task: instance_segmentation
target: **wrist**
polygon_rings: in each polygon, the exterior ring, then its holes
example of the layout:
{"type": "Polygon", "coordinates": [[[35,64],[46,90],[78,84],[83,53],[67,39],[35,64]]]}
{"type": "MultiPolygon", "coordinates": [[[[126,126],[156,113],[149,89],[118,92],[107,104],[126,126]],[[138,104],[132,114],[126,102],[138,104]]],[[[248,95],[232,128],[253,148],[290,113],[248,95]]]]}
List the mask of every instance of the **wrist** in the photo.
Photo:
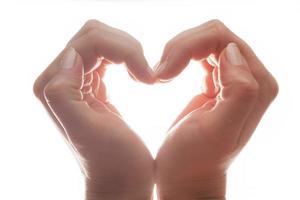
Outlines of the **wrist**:
{"type": "Polygon", "coordinates": [[[209,178],[184,180],[179,181],[175,181],[157,182],[157,192],[159,200],[186,200],[190,199],[201,200],[226,200],[226,174],[221,176],[213,177],[209,178]]]}
{"type": "Polygon", "coordinates": [[[141,194],[137,192],[129,194],[127,193],[122,193],[114,194],[101,192],[99,193],[86,192],[85,196],[85,200],[152,200],[152,193],[145,194],[141,194]]]}
{"type": "Polygon", "coordinates": [[[132,186],[122,184],[118,184],[118,181],[108,182],[99,184],[99,183],[95,184],[95,183],[88,180],[86,180],[85,199],[86,200],[152,200],[153,188],[153,186],[141,184],[140,185],[132,186]]]}
{"type": "Polygon", "coordinates": [[[152,200],[152,193],[146,194],[133,193],[131,194],[125,193],[121,193],[115,194],[102,192],[98,193],[95,193],[86,191],[85,198],[85,200],[152,200]]]}

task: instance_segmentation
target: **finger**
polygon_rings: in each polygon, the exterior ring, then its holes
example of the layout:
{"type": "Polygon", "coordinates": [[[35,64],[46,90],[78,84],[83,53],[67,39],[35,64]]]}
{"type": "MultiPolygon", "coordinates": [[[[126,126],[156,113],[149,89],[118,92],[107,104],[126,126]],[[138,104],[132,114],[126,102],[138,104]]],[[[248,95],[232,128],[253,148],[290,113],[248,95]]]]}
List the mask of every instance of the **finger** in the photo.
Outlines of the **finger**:
{"type": "Polygon", "coordinates": [[[119,116],[121,116],[119,111],[115,108],[115,106],[110,103],[108,97],[105,84],[102,80],[104,75],[103,70],[99,70],[92,72],[95,74],[93,75],[94,79],[92,85],[93,95],[97,100],[102,102],[110,111],[119,116]],[[100,76],[98,71],[102,72],[102,78],[100,76]]]}
{"type": "Polygon", "coordinates": [[[144,56],[142,47],[138,41],[128,34],[124,32],[108,26],[101,23],[96,24],[93,22],[86,25],[88,30],[82,36],[81,34],[79,38],[75,39],[67,45],[76,49],[82,57],[83,59],[86,70],[88,73],[95,65],[95,61],[99,58],[104,58],[116,64],[125,63],[128,69],[139,81],[147,83],[154,83],[154,75],[152,70],[149,66],[144,56]]]}
{"type": "Polygon", "coordinates": [[[160,65],[156,71],[157,76],[163,79],[171,79],[180,73],[187,65],[190,59],[202,60],[212,54],[218,59],[221,52],[227,45],[228,43],[233,42],[239,46],[241,52],[244,56],[255,77],[261,86],[269,89],[274,87],[274,79],[247,44],[228,29],[223,23],[217,20],[213,20],[184,32],[178,35],[167,44],[168,48],[166,48],[164,53],[166,56],[160,61],[160,65]],[[266,79],[271,81],[266,81],[266,79]]]}
{"type": "Polygon", "coordinates": [[[107,66],[111,64],[111,62],[107,61],[109,60],[103,59],[100,66],[96,70],[98,73],[101,79],[103,79],[104,76],[106,71],[107,66]]]}
{"type": "Polygon", "coordinates": [[[213,54],[212,54],[205,60],[212,66],[217,67],[218,66],[218,62],[215,55],[213,54]]]}
{"type": "MultiPolygon", "coordinates": [[[[137,41],[126,33],[113,28],[93,20],[86,23],[82,29],[74,36],[68,44],[67,47],[74,47],[78,48],[77,51],[83,53],[83,63],[86,64],[85,68],[85,72],[91,71],[91,69],[96,68],[101,64],[103,60],[108,63],[114,62],[115,63],[119,63],[124,62],[135,76],[141,81],[148,83],[154,82],[152,77],[154,76],[145,59],[141,47],[137,41]],[[107,54],[110,61],[103,59],[107,54]],[[104,45],[101,40],[106,40],[104,45]],[[115,40],[111,46],[110,43],[113,40],[115,40]],[[123,41],[118,44],[119,40],[123,41]],[[109,33],[113,31],[113,35],[109,33]],[[110,40],[107,39],[111,36],[110,40]],[[104,33],[102,36],[102,30],[104,33]]],[[[45,87],[48,83],[59,71],[58,67],[63,56],[67,48],[65,48],[58,56],[37,79],[34,84],[34,88],[33,89],[35,94],[43,104],[60,129],[63,131],[63,129],[51,111],[44,97],[44,91],[45,87]]]]}
{"type": "Polygon", "coordinates": [[[169,129],[169,130],[174,126],[187,115],[197,109],[201,107],[207,102],[211,100],[213,100],[212,99],[203,94],[195,96],[183,110],[176,119],[173,123],[169,129]]]}
{"type": "Polygon", "coordinates": [[[133,80],[137,81],[137,80],[133,74],[129,71],[127,70],[129,75],[133,80]]]}
{"type": "Polygon", "coordinates": [[[93,81],[93,73],[91,72],[92,73],[85,74],[84,77],[84,86],[90,85],[93,81]]]}
{"type": "Polygon", "coordinates": [[[92,93],[92,89],[91,85],[92,83],[94,78],[93,77],[93,73],[91,72],[92,73],[85,74],[84,77],[84,82],[83,86],[81,90],[83,94],[88,94],[92,93]]]}
{"type": "Polygon", "coordinates": [[[35,95],[41,102],[47,111],[47,112],[53,120],[54,122],[57,126],[64,136],[67,136],[63,128],[60,123],[56,118],[56,117],[49,106],[48,105],[46,100],[44,96],[44,90],[46,85],[52,78],[57,72],[59,70],[57,66],[58,65],[54,65],[55,63],[59,64],[59,62],[62,58],[62,56],[65,52],[65,50],[63,50],[47,69],[37,78],[34,84],[33,89],[35,95]]]}
{"type": "Polygon", "coordinates": [[[131,40],[133,43],[138,41],[136,39],[124,31],[117,29],[106,24],[95,19],[89,19],[74,36],[69,41],[67,46],[80,37],[84,35],[90,31],[92,29],[96,29],[101,32],[105,32],[109,34],[112,34],[117,35],[121,37],[126,37],[127,40],[131,40]]]}
{"type": "Polygon", "coordinates": [[[94,71],[93,74],[94,74],[93,76],[94,78],[92,84],[91,83],[93,95],[95,96],[95,98],[102,102],[106,102],[107,101],[106,92],[106,88],[100,88],[102,87],[101,80],[99,73],[96,71],[94,71]]]}
{"type": "Polygon", "coordinates": [[[206,59],[202,59],[200,62],[200,63],[203,67],[206,72],[208,73],[212,72],[215,67],[217,67],[217,65],[212,65],[209,60],[211,59],[208,59],[209,57],[206,59]]]}
{"type": "MultiPolygon", "coordinates": [[[[144,57],[141,46],[137,40],[127,33],[121,30],[114,28],[96,20],[89,20],[89,21],[85,23],[85,24],[73,38],[69,41],[67,46],[72,46],[73,43],[79,38],[87,34],[92,30],[98,31],[98,32],[102,33],[102,35],[106,34],[109,35],[113,35],[117,37],[115,38],[120,38],[125,41],[127,41],[132,44],[137,48],[135,49],[141,50],[140,52],[136,52],[137,54],[137,62],[139,62],[143,65],[135,65],[131,70],[132,65],[128,65],[128,69],[130,77],[137,81],[139,81],[139,80],[143,82],[144,77],[140,78],[135,78],[136,74],[140,77],[139,73],[140,74],[146,73],[146,78],[145,83],[153,83],[154,81],[154,75],[152,70],[148,65],[147,61],[144,57]],[[147,69],[146,68],[144,72],[143,70],[145,69],[134,69],[137,67],[145,65],[147,69]],[[138,58],[138,57],[141,52],[142,59],[138,58]],[[150,80],[148,80],[149,76],[150,74],[150,80]]],[[[93,64],[89,64],[87,65],[95,66],[96,64],[91,63],[93,64]]],[[[128,44],[129,49],[130,51],[130,49],[132,45],[128,44]]],[[[130,63],[131,61],[132,60],[127,61],[130,63]]],[[[128,51],[129,55],[131,53],[128,51]]],[[[127,64],[125,59],[125,64],[127,64]]],[[[133,51],[135,51],[134,48],[133,51]]],[[[135,54],[135,52],[132,53],[135,54]]]]}
{"type": "Polygon", "coordinates": [[[220,88],[218,82],[219,81],[215,78],[217,73],[217,68],[210,65],[207,60],[201,60],[201,63],[206,72],[206,76],[204,77],[203,84],[203,93],[195,96],[188,104],[180,114],[174,122],[171,127],[171,128],[178,122],[187,115],[195,110],[200,108],[201,107],[209,101],[211,101],[216,97],[218,93],[220,88]]]}
{"type": "MultiPolygon", "coordinates": [[[[89,102],[89,104],[84,101],[84,95],[81,90],[82,90],[84,82],[84,71],[82,59],[75,49],[71,48],[66,50],[59,65],[57,67],[59,70],[53,78],[49,82],[45,87],[44,91],[44,95],[47,103],[49,107],[54,114],[57,120],[63,128],[68,138],[72,141],[85,138],[86,137],[82,133],[81,129],[85,129],[88,125],[93,119],[91,118],[93,110],[99,111],[102,103],[96,102],[89,102]],[[86,119],[90,119],[86,123],[82,123],[82,120],[86,119]],[[80,126],[76,125],[80,124],[80,126]]],[[[110,112],[103,108],[102,107],[102,111],[110,112]]]]}
{"type": "Polygon", "coordinates": [[[85,34],[92,28],[99,28],[99,24],[103,25],[101,27],[107,26],[107,25],[99,21],[94,19],[91,19],[87,21],[73,37],[69,40],[68,44],[72,43],[75,40],[85,34]]]}
{"type": "Polygon", "coordinates": [[[203,81],[202,87],[203,93],[207,96],[211,98],[213,98],[218,94],[220,87],[219,89],[218,80],[215,78],[217,74],[217,66],[213,67],[207,60],[202,60],[201,63],[204,68],[206,72],[206,74],[203,81]]]}
{"type": "Polygon", "coordinates": [[[57,110],[57,106],[64,104],[66,104],[71,101],[75,101],[80,102],[83,100],[83,95],[81,91],[83,87],[84,83],[84,73],[83,64],[80,56],[74,48],[70,48],[65,51],[65,53],[62,58],[61,63],[56,67],[59,69],[55,76],[51,79],[45,87],[44,91],[44,95],[47,102],[50,106],[52,110],[57,110]]]}
{"type": "MultiPolygon", "coordinates": [[[[154,75],[145,58],[142,51],[141,45],[136,40],[126,33],[108,26],[100,22],[98,23],[94,20],[93,20],[86,23],[82,29],[74,36],[68,44],[67,47],[73,47],[80,53],[82,53],[82,58],[85,65],[85,72],[88,73],[93,68],[97,68],[101,64],[103,60],[108,63],[114,62],[115,63],[126,63],[132,74],[134,74],[140,81],[149,82],[154,82],[154,75]],[[109,59],[102,59],[107,55],[109,59]],[[113,32],[113,35],[108,33],[113,32]],[[132,38],[129,41],[128,37],[132,38]]],[[[65,50],[65,48],[40,76],[39,76],[34,85],[34,92],[39,99],[43,102],[43,91],[45,86],[52,78],[56,74],[58,70],[56,66],[58,65],[65,50]]]]}
{"type": "Polygon", "coordinates": [[[219,89],[218,82],[217,84],[215,79],[214,81],[213,75],[214,71],[218,71],[213,67],[205,60],[201,61],[201,62],[206,72],[206,76],[204,77],[202,89],[204,93],[195,96],[188,104],[180,114],[174,122],[171,127],[172,127],[183,118],[187,115],[195,110],[200,108],[201,107],[208,101],[210,101],[214,99],[218,93],[219,89]]]}
{"type": "Polygon", "coordinates": [[[248,64],[241,53],[238,47],[235,43],[229,43],[220,56],[219,67],[218,66],[219,74],[219,79],[221,87],[222,88],[219,95],[219,100],[214,109],[213,115],[215,120],[216,126],[218,126],[218,130],[226,130],[230,133],[240,133],[249,116],[253,109],[258,97],[259,86],[256,80],[253,75],[248,64]]]}
{"type": "Polygon", "coordinates": [[[160,62],[162,67],[159,67],[156,72],[158,77],[162,79],[171,79],[180,73],[185,68],[189,61],[189,59],[195,59],[200,60],[212,54],[213,54],[218,58],[223,49],[227,46],[228,43],[233,42],[237,44],[259,86],[259,88],[257,100],[253,110],[249,115],[249,117],[243,128],[244,132],[240,139],[242,144],[245,144],[250,137],[264,113],[272,101],[277,96],[278,90],[278,86],[276,81],[272,75],[268,71],[247,44],[233,33],[221,22],[217,20],[213,20],[200,26],[184,32],[184,34],[180,34],[170,41],[167,46],[169,47],[165,49],[164,55],[160,62]]]}

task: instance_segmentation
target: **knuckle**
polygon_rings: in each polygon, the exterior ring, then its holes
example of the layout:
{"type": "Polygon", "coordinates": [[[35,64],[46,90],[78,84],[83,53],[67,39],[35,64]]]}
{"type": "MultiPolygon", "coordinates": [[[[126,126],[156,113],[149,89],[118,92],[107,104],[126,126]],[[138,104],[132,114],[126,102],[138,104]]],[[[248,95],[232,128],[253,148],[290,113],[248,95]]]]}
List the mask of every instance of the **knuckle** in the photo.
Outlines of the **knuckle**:
{"type": "Polygon", "coordinates": [[[84,86],[91,85],[93,82],[94,76],[93,78],[93,73],[89,73],[85,75],[84,76],[84,86]]]}
{"type": "Polygon", "coordinates": [[[219,35],[218,36],[223,34],[227,32],[227,28],[224,24],[224,23],[217,19],[215,19],[210,21],[209,20],[208,24],[212,33],[215,35],[219,35]]]}
{"type": "Polygon", "coordinates": [[[63,83],[63,81],[58,80],[52,81],[51,82],[47,84],[43,90],[43,93],[46,99],[50,101],[52,101],[56,99],[64,93],[65,89],[64,90],[65,86],[63,83]]]}
{"type": "Polygon", "coordinates": [[[85,34],[84,32],[86,43],[91,44],[89,43],[93,44],[96,41],[100,41],[98,40],[102,41],[103,38],[101,33],[100,35],[99,33],[101,30],[95,28],[93,29],[89,29],[85,34]]]}
{"type": "Polygon", "coordinates": [[[270,76],[269,79],[266,90],[266,92],[271,101],[275,99],[278,94],[279,90],[279,87],[277,82],[273,76],[270,76]]]}
{"type": "Polygon", "coordinates": [[[141,43],[139,41],[135,40],[134,44],[137,50],[143,52],[143,48],[141,43]]]}
{"type": "Polygon", "coordinates": [[[213,19],[209,21],[208,22],[208,23],[210,26],[220,28],[224,28],[225,26],[223,22],[218,19],[213,19]]]}
{"type": "Polygon", "coordinates": [[[93,91],[93,89],[91,85],[86,85],[88,86],[84,86],[81,90],[83,94],[91,94],[93,91]]]}
{"type": "Polygon", "coordinates": [[[164,46],[165,51],[169,51],[173,46],[174,45],[174,41],[172,40],[170,41],[168,41],[165,46],[165,48],[164,46]]]}
{"type": "Polygon", "coordinates": [[[125,53],[125,60],[130,60],[135,57],[138,52],[136,48],[133,46],[129,46],[131,47],[128,47],[125,53]]]}
{"type": "Polygon", "coordinates": [[[85,29],[90,30],[97,29],[103,26],[103,25],[104,24],[99,21],[95,19],[91,19],[87,21],[87,23],[86,21],[84,25],[85,29]]]}
{"type": "Polygon", "coordinates": [[[143,52],[143,48],[141,43],[137,40],[135,39],[130,40],[126,41],[129,43],[127,45],[132,53],[143,52]]]}
{"type": "Polygon", "coordinates": [[[188,42],[186,41],[180,41],[182,42],[178,42],[175,46],[174,44],[174,50],[180,54],[181,55],[192,55],[192,51],[190,46],[188,42]]]}
{"type": "Polygon", "coordinates": [[[33,87],[33,91],[36,97],[40,99],[42,98],[43,92],[44,89],[42,84],[41,83],[41,77],[38,77],[35,81],[33,87]]]}
{"type": "Polygon", "coordinates": [[[234,87],[235,92],[238,97],[247,99],[256,98],[258,95],[259,90],[259,86],[257,82],[255,80],[243,79],[239,79],[231,86],[234,87]]]}

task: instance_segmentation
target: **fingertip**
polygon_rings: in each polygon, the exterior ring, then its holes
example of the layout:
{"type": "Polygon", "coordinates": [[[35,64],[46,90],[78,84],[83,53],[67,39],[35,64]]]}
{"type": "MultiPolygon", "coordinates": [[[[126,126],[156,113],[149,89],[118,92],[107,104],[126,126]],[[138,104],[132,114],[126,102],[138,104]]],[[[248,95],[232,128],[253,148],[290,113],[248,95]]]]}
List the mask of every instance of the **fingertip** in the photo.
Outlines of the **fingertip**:
{"type": "Polygon", "coordinates": [[[160,62],[158,62],[154,65],[153,70],[155,78],[155,83],[162,83],[162,82],[159,77],[157,73],[157,71],[160,66],[160,62]]]}
{"type": "Polygon", "coordinates": [[[151,85],[155,83],[156,83],[157,79],[156,77],[151,77],[147,75],[148,76],[138,76],[138,77],[133,75],[132,73],[128,72],[128,73],[132,80],[138,82],[151,85]]]}
{"type": "Polygon", "coordinates": [[[188,64],[189,64],[191,57],[187,52],[180,50],[176,49],[169,54],[166,60],[162,61],[157,68],[155,72],[157,77],[162,81],[165,82],[167,82],[171,80],[183,71],[188,64]]]}
{"type": "Polygon", "coordinates": [[[150,79],[144,79],[143,81],[139,81],[145,84],[151,85],[155,84],[157,80],[155,79],[157,78],[150,78],[152,79],[148,78],[150,79]]]}
{"type": "Polygon", "coordinates": [[[141,55],[133,57],[135,59],[129,59],[125,62],[127,67],[128,72],[131,77],[133,80],[147,84],[154,84],[156,81],[156,76],[153,70],[149,65],[144,55],[141,55]]]}
{"type": "Polygon", "coordinates": [[[152,85],[153,84],[156,82],[157,78],[153,70],[148,66],[144,67],[144,71],[143,69],[139,74],[134,74],[130,72],[129,72],[132,77],[135,81],[141,82],[143,83],[152,85]]]}
{"type": "Polygon", "coordinates": [[[218,67],[224,70],[226,69],[228,71],[241,71],[239,70],[247,71],[252,74],[252,73],[248,64],[244,56],[241,52],[237,44],[232,42],[231,42],[224,48],[220,54],[219,59],[218,67]]]}
{"type": "Polygon", "coordinates": [[[164,61],[164,62],[158,64],[155,68],[155,75],[158,83],[163,83],[170,82],[172,80],[173,76],[168,71],[169,66],[168,62],[164,61]]]}
{"type": "Polygon", "coordinates": [[[232,42],[228,44],[226,48],[226,54],[227,62],[228,60],[230,64],[238,66],[238,65],[242,65],[246,63],[244,63],[243,55],[241,53],[237,44],[233,42],[232,42]]]}
{"type": "Polygon", "coordinates": [[[158,64],[155,68],[155,72],[158,77],[160,77],[163,73],[164,75],[164,73],[167,63],[166,61],[163,62],[158,64]]]}
{"type": "Polygon", "coordinates": [[[147,78],[147,82],[145,83],[150,84],[151,84],[151,85],[155,83],[157,79],[156,75],[152,69],[153,68],[147,67],[147,75],[148,73],[147,78]]]}

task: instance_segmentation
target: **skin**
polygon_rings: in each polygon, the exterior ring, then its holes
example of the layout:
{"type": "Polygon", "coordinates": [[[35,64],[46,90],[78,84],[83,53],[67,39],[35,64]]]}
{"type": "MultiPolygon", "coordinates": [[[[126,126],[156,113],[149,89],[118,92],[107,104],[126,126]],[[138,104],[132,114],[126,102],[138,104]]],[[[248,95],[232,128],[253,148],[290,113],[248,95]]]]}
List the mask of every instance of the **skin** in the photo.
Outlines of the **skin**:
{"type": "Polygon", "coordinates": [[[188,64],[191,59],[199,60],[207,72],[204,83],[206,88],[203,93],[195,96],[178,117],[169,130],[168,136],[159,151],[156,160],[156,178],[159,199],[219,199],[225,199],[226,171],[234,159],[248,141],[266,110],[279,91],[275,80],[247,44],[233,33],[221,22],[214,20],[181,33],[166,44],[160,64],[156,70],[157,76],[162,80],[169,80],[177,76],[188,64]],[[240,54],[240,63],[230,63],[230,54],[228,46],[237,47],[240,54]]]}
{"type": "Polygon", "coordinates": [[[129,34],[94,20],[90,20],[82,28],[69,42],[66,47],[38,78],[34,85],[34,91],[54,121],[60,129],[67,143],[73,151],[79,162],[86,180],[86,199],[90,200],[99,199],[151,199],[154,180],[157,185],[159,199],[200,199],[221,200],[225,199],[226,181],[226,172],[231,163],[248,141],[266,110],[277,94],[278,88],[276,81],[259,60],[247,44],[234,34],[221,21],[213,20],[194,28],[181,33],[167,43],[159,64],[153,72],[149,67],[143,53],[141,45],[129,34]],[[146,147],[134,132],[128,127],[115,107],[108,101],[105,86],[102,80],[105,73],[105,68],[111,63],[124,63],[132,79],[149,84],[156,82],[165,82],[174,78],[186,67],[191,59],[198,60],[205,69],[207,73],[204,83],[204,92],[194,97],[177,118],[168,131],[168,136],[159,151],[154,161],[146,147]],[[71,51],[77,55],[71,69],[64,68],[64,62],[71,51]],[[235,56],[233,61],[232,47],[235,49],[235,56]]]}
{"type": "Polygon", "coordinates": [[[102,80],[107,66],[111,63],[124,63],[132,77],[136,80],[150,84],[155,81],[153,72],[149,67],[145,58],[140,44],[133,37],[126,33],[94,20],[89,20],[82,28],[70,41],[62,52],[37,79],[34,85],[34,91],[36,95],[43,104],[61,131],[67,143],[73,151],[80,165],[86,181],[86,200],[103,199],[151,199],[153,187],[153,159],[150,153],[139,137],[128,127],[115,107],[108,101],[104,84],[102,80]],[[62,69],[63,62],[70,51],[76,52],[75,65],[70,69],[62,69]]]}

